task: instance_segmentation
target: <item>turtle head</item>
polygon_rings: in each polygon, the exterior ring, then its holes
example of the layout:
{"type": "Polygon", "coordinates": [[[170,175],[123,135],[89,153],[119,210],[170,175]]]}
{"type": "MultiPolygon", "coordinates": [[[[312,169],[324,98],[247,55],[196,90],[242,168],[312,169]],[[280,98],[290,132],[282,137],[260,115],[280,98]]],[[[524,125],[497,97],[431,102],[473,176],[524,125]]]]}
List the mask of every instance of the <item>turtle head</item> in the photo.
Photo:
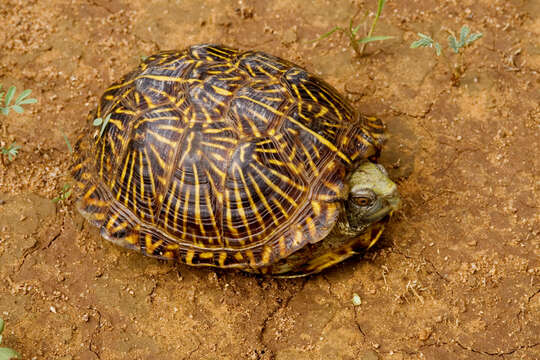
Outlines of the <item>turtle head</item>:
{"type": "Polygon", "coordinates": [[[380,221],[399,208],[400,200],[396,184],[389,178],[385,168],[381,165],[366,161],[360,165],[352,174],[349,179],[349,195],[345,203],[345,213],[340,227],[341,232],[350,236],[358,235],[364,232],[370,225],[380,221]]]}

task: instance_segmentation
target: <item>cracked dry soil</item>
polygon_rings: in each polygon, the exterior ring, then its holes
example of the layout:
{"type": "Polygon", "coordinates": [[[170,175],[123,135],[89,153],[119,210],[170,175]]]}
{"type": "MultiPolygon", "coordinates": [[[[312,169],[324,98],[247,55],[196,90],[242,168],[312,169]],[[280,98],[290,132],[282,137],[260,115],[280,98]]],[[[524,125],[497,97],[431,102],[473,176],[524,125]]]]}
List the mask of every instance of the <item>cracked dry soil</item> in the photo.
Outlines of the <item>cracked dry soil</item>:
{"type": "Polygon", "coordinates": [[[3,0],[0,6],[0,84],[32,89],[39,103],[28,107],[23,115],[2,116],[1,141],[23,145],[18,158],[0,171],[0,316],[7,321],[3,344],[16,349],[27,359],[421,359],[540,359],[540,198],[540,75],[540,3],[535,0],[495,1],[388,1],[375,34],[395,36],[392,40],[369,45],[365,56],[359,59],[337,33],[319,44],[308,42],[337,25],[346,26],[358,9],[374,11],[375,1],[276,0],[204,1],[3,0]],[[69,155],[61,132],[72,140],[86,125],[86,115],[107,85],[138,63],[140,56],[202,42],[218,42],[245,49],[256,48],[289,59],[320,75],[345,94],[360,111],[384,118],[390,136],[381,159],[399,185],[404,204],[376,248],[362,258],[355,258],[324,273],[304,279],[280,280],[159,262],[108,244],[74,210],[71,200],[55,206],[51,201],[65,184],[69,155]],[[418,32],[428,33],[445,42],[448,29],[458,30],[464,23],[485,36],[465,52],[465,71],[459,86],[452,86],[446,66],[428,49],[409,49],[418,32]],[[353,307],[352,294],[359,294],[362,304],[353,307]]]}

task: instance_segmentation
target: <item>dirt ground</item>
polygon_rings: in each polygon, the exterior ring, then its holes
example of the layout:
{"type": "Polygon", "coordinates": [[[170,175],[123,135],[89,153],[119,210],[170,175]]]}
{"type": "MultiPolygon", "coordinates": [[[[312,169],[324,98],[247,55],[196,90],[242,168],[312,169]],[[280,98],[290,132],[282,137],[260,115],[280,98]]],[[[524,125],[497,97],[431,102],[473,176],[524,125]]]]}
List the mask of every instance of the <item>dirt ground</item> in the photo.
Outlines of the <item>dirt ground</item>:
{"type": "Polygon", "coordinates": [[[369,45],[364,57],[356,56],[343,36],[337,34],[317,44],[310,41],[337,25],[346,26],[357,10],[374,12],[376,1],[240,0],[131,1],[79,0],[2,0],[0,7],[0,84],[32,89],[39,103],[27,106],[25,113],[0,117],[3,126],[0,141],[21,144],[20,155],[6,167],[0,166],[0,316],[7,321],[3,344],[18,350],[25,359],[297,359],[540,359],[540,4],[539,0],[388,1],[375,35],[393,35],[394,39],[369,45]],[[75,212],[71,198],[57,205],[51,201],[68,181],[67,170],[70,158],[62,132],[72,141],[86,125],[86,115],[107,85],[135,66],[143,55],[207,41],[241,48],[263,50],[298,63],[329,81],[363,113],[379,116],[386,122],[389,138],[381,159],[399,185],[404,207],[392,220],[381,243],[363,258],[354,258],[323,273],[303,279],[280,280],[161,262],[117,247],[105,241],[75,212]],[[444,59],[435,57],[433,49],[409,49],[418,32],[429,33],[446,45],[447,29],[458,30],[464,23],[485,35],[464,53],[465,71],[458,86],[454,86],[444,59]],[[361,305],[352,305],[353,294],[359,294],[361,305]]]}

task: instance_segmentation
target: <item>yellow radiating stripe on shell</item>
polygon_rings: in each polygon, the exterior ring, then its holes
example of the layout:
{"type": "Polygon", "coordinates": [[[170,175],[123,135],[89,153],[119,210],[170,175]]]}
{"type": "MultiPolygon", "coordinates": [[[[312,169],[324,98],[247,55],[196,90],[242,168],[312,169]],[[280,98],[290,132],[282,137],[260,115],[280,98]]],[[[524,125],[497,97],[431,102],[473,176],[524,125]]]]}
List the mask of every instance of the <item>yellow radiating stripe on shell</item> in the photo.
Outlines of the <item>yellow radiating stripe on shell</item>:
{"type": "Polygon", "coordinates": [[[175,102],[175,98],[171,96],[170,95],[170,94],[164,91],[154,88],[149,88],[149,90],[166,98],[171,102],[173,103],[175,102]]]}
{"type": "Polygon", "coordinates": [[[280,254],[281,257],[283,257],[285,256],[287,252],[286,241],[285,236],[282,235],[279,239],[278,242],[280,254]]]}
{"type": "Polygon", "coordinates": [[[108,201],[106,201],[99,199],[92,198],[88,198],[85,202],[89,205],[100,207],[104,207],[108,205],[109,204],[108,201]]]}
{"type": "Polygon", "coordinates": [[[239,141],[235,138],[216,137],[215,137],[212,137],[213,142],[214,141],[217,141],[229,143],[233,145],[236,145],[238,142],[239,141]]]}
{"type": "Polygon", "coordinates": [[[156,195],[156,187],[150,160],[148,153],[146,149],[147,148],[143,148],[143,151],[148,169],[148,173],[150,177],[150,182],[152,191],[151,195],[147,197],[148,205],[152,222],[154,222],[154,217],[151,199],[155,197],[156,195]]]}
{"type": "Polygon", "coordinates": [[[325,138],[319,134],[315,132],[308,127],[303,124],[292,117],[288,115],[287,119],[303,129],[311,134],[327,147],[333,152],[337,153],[338,156],[344,160],[347,164],[351,164],[351,160],[344,154],[334,145],[329,141],[325,138]]]}
{"type": "Polygon", "coordinates": [[[157,128],[161,130],[167,131],[171,131],[181,135],[184,133],[184,129],[178,128],[177,126],[173,125],[158,125],[157,128]]]}
{"type": "MultiPolygon", "coordinates": [[[[124,203],[127,207],[128,206],[128,202],[130,191],[131,186],[133,179],[133,174],[135,162],[135,152],[133,152],[133,158],[131,159],[131,163],[129,175],[127,182],[126,194],[124,199],[124,203]]],[[[133,202],[132,206],[134,211],[138,210],[137,209],[136,198],[136,192],[132,190],[133,202]]]]}
{"type": "Polygon", "coordinates": [[[137,233],[132,233],[130,234],[124,238],[127,243],[134,245],[138,243],[138,239],[139,237],[137,233]]]}
{"type": "MultiPolygon", "coordinates": [[[[295,182],[290,178],[281,173],[274,169],[270,168],[265,168],[269,171],[275,176],[277,176],[280,180],[285,182],[289,185],[294,187],[303,192],[306,191],[306,188],[300,184],[299,184],[295,182]]],[[[252,164],[249,165],[253,168],[256,168],[256,166],[252,164]]]]}
{"type": "Polygon", "coordinates": [[[183,186],[184,184],[185,174],[183,171],[182,174],[181,178],[179,182],[179,187],[178,192],[179,196],[176,198],[175,203],[175,208],[174,215],[173,219],[174,219],[173,223],[173,227],[175,231],[178,231],[178,224],[177,224],[179,216],[179,208],[181,204],[180,201],[180,194],[182,194],[183,186]]]}
{"type": "Polygon", "coordinates": [[[176,146],[176,142],[173,141],[151,130],[147,130],[147,134],[149,134],[158,140],[159,142],[164,143],[173,148],[176,146]]]}
{"type": "Polygon", "coordinates": [[[220,87],[213,85],[212,84],[212,88],[217,94],[225,96],[232,96],[233,94],[232,92],[226,89],[224,89],[220,87]]]}
{"type": "Polygon", "coordinates": [[[311,203],[313,211],[315,216],[319,216],[321,213],[321,202],[319,201],[312,201],[311,203]]]}
{"type": "MultiPolygon", "coordinates": [[[[236,237],[238,236],[238,232],[236,228],[234,226],[232,222],[232,215],[230,206],[230,200],[229,191],[225,191],[225,198],[226,210],[225,215],[227,227],[230,231],[236,237]]],[[[226,241],[228,247],[228,242],[226,239],[226,241]]]]}
{"type": "Polygon", "coordinates": [[[153,80],[169,82],[184,83],[189,83],[197,79],[187,79],[179,77],[172,76],[154,75],[145,74],[138,76],[135,78],[126,83],[127,85],[135,80],[144,79],[149,79],[153,80]]]}
{"type": "Polygon", "coordinates": [[[275,198],[272,198],[272,202],[279,208],[286,220],[287,219],[289,218],[289,215],[283,207],[281,203],[275,198]]]}
{"type": "Polygon", "coordinates": [[[305,92],[310,96],[312,100],[318,103],[319,102],[318,100],[312,93],[305,85],[306,84],[302,83],[300,85],[305,92]]]}
{"type": "Polygon", "coordinates": [[[261,259],[263,264],[269,264],[272,251],[272,247],[265,245],[263,248],[262,255],[262,259],[261,259]]]}
{"type": "Polygon", "coordinates": [[[174,252],[170,251],[165,251],[161,256],[165,258],[172,259],[174,258],[174,252]]]}
{"type": "Polygon", "coordinates": [[[269,105],[259,101],[253,98],[246,96],[238,96],[237,99],[243,99],[258,105],[264,108],[269,111],[278,116],[282,116],[284,115],[283,112],[282,112],[275,108],[269,105]]]}
{"type": "MultiPolygon", "coordinates": [[[[162,120],[168,120],[177,121],[179,117],[175,116],[162,116],[160,117],[142,118],[138,120],[137,121],[134,127],[136,129],[137,129],[142,125],[146,123],[153,123],[162,120]]],[[[154,111],[157,112],[157,111],[158,110],[154,111]]],[[[166,111],[169,112],[169,111],[170,110],[166,111]]],[[[177,129],[174,127],[173,127],[173,128],[177,129]]]]}
{"type": "Polygon", "coordinates": [[[247,184],[246,180],[242,171],[238,171],[238,172],[247,195],[250,206],[257,220],[261,226],[262,229],[265,229],[266,227],[262,217],[259,212],[254,200],[253,199],[249,186],[247,184]]]}
{"type": "Polygon", "coordinates": [[[153,244],[151,235],[147,234],[145,236],[145,242],[146,252],[151,255],[152,255],[157,248],[163,243],[163,240],[159,240],[154,243],[153,244]]]}
{"type": "Polygon", "coordinates": [[[84,195],[83,198],[86,202],[88,200],[95,191],[97,187],[95,186],[97,185],[92,185],[84,195]]]}
{"type": "Polygon", "coordinates": [[[150,143],[149,146],[157,161],[164,173],[165,171],[167,166],[165,162],[161,157],[161,155],[157,149],[155,148],[154,144],[150,143]]]}
{"type": "Polygon", "coordinates": [[[250,250],[246,250],[245,253],[249,260],[250,265],[252,266],[256,266],[256,262],[255,257],[252,251],[250,250]]]}
{"type": "Polygon", "coordinates": [[[215,134],[227,131],[234,131],[234,128],[230,127],[225,127],[221,128],[204,128],[202,131],[202,133],[207,134],[215,134]]]}
{"type": "Polygon", "coordinates": [[[113,234],[118,232],[127,228],[128,224],[128,223],[124,221],[125,222],[123,222],[119,224],[115,227],[109,230],[110,233],[113,234]]]}
{"type": "Polygon", "coordinates": [[[341,113],[334,104],[334,102],[329,100],[322,92],[317,93],[332,107],[340,122],[343,121],[343,116],[341,113]]]}
{"type": "MultiPolygon", "coordinates": [[[[139,163],[139,177],[141,182],[140,186],[140,190],[139,199],[141,203],[145,199],[144,178],[143,155],[139,149],[138,153],[139,163]]],[[[143,210],[139,208],[139,213],[140,217],[144,220],[146,216],[145,215],[143,210]]]]}
{"type": "Polygon", "coordinates": [[[213,258],[214,254],[213,252],[201,252],[199,255],[200,258],[203,259],[209,259],[213,258]]]}
{"type": "MultiPolygon", "coordinates": [[[[205,199],[210,216],[214,232],[218,238],[218,242],[221,243],[220,234],[219,228],[218,228],[211,202],[210,195],[208,188],[205,187],[205,199]]],[[[213,245],[213,239],[209,237],[209,243],[213,245]]]]}
{"type": "Polygon", "coordinates": [[[203,225],[201,217],[200,198],[200,186],[197,167],[195,163],[193,163],[192,166],[195,182],[195,220],[196,222],[199,226],[202,235],[205,236],[206,232],[203,225]]]}
{"type": "Polygon", "coordinates": [[[174,180],[172,183],[172,188],[171,188],[167,203],[166,204],[165,213],[165,217],[164,226],[166,230],[168,227],[169,215],[172,202],[173,199],[175,194],[177,184],[174,180]]]}
{"type": "Polygon", "coordinates": [[[251,163],[250,162],[249,166],[254,169],[265,182],[267,185],[271,187],[274,192],[278,194],[285,199],[294,206],[297,207],[298,205],[294,199],[293,199],[287,194],[278,186],[273,183],[258,167],[251,163]]]}
{"type": "Polygon", "coordinates": [[[222,150],[228,151],[229,149],[229,148],[223,145],[212,142],[205,141],[201,141],[200,144],[206,146],[216,148],[222,150]]]}
{"type": "MultiPolygon", "coordinates": [[[[249,226],[248,220],[243,206],[242,203],[242,199],[239,188],[236,182],[234,182],[234,192],[237,203],[237,208],[245,228],[249,237],[251,237],[252,236],[251,229],[249,226]]],[[[233,166],[233,171],[237,171],[237,174],[241,174],[241,169],[236,165],[233,166]]]]}
{"type": "Polygon", "coordinates": [[[193,250],[188,250],[186,254],[186,263],[189,265],[193,265],[192,260],[195,254],[195,251],[193,250]]]}
{"type": "Polygon", "coordinates": [[[188,219],[189,203],[190,193],[190,189],[191,188],[187,187],[185,193],[185,198],[183,210],[183,225],[182,232],[185,234],[187,234],[187,223],[188,219]]]}
{"type": "Polygon", "coordinates": [[[227,256],[227,253],[225,252],[220,252],[218,260],[218,263],[220,267],[224,267],[227,256]]]}

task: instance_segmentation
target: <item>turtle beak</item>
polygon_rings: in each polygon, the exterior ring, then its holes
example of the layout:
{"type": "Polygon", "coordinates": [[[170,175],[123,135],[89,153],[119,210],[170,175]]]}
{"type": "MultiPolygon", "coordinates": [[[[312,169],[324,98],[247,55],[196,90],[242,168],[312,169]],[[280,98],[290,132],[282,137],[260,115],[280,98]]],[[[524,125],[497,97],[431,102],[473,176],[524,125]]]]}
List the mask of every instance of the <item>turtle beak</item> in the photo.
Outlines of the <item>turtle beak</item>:
{"type": "Polygon", "coordinates": [[[370,216],[365,219],[367,222],[374,223],[379,221],[386,217],[387,215],[391,216],[395,211],[399,209],[401,201],[397,187],[394,183],[388,194],[382,195],[380,198],[381,205],[379,210],[370,216]]]}

